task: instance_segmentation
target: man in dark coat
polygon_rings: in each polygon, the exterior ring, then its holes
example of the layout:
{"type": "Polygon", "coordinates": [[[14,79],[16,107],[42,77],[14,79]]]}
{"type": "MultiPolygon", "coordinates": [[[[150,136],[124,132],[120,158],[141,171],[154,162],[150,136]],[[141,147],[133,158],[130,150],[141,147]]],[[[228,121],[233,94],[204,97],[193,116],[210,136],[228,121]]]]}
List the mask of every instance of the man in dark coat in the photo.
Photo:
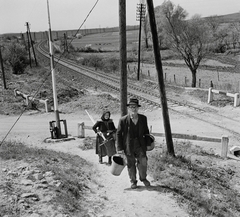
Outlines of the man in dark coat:
{"type": "Polygon", "coordinates": [[[147,175],[147,157],[146,153],[147,149],[147,138],[144,136],[149,134],[149,130],[147,122],[147,117],[144,115],[138,113],[139,107],[140,107],[138,99],[131,98],[128,104],[127,103],[128,109],[128,114],[120,118],[116,134],[117,144],[117,153],[121,155],[124,154],[126,155],[127,161],[128,172],[131,184],[131,188],[133,189],[137,188],[137,184],[136,173],[137,172],[136,168],[138,169],[139,177],[140,181],[142,181],[146,187],[150,186],[150,182],[146,179],[147,175]]]}

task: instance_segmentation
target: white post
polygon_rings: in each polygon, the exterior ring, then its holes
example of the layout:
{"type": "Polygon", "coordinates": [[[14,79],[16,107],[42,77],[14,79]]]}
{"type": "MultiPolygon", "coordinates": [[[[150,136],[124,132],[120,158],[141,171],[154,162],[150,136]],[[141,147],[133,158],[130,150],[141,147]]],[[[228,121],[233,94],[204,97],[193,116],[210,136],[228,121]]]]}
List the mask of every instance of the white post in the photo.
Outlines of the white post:
{"type": "Polygon", "coordinates": [[[222,148],[221,157],[225,159],[227,158],[228,146],[229,140],[228,136],[224,136],[223,134],[222,139],[222,148]]]}
{"type": "Polygon", "coordinates": [[[15,97],[18,96],[18,90],[16,89],[14,89],[14,95],[15,97]]]}
{"type": "Polygon", "coordinates": [[[235,93],[234,96],[234,107],[240,106],[239,105],[239,93],[235,93]]]}
{"type": "Polygon", "coordinates": [[[45,101],[44,99],[45,109],[45,110],[47,113],[51,111],[51,107],[48,102],[49,100],[47,98],[45,101]]]}
{"type": "Polygon", "coordinates": [[[78,123],[78,138],[85,138],[84,122],[80,123],[78,123]]]}
{"type": "Polygon", "coordinates": [[[208,105],[211,101],[212,103],[213,97],[212,88],[210,86],[208,93],[208,105]]]}
{"type": "Polygon", "coordinates": [[[26,106],[29,106],[31,108],[30,104],[29,95],[26,95],[25,102],[26,102],[26,106]]]}

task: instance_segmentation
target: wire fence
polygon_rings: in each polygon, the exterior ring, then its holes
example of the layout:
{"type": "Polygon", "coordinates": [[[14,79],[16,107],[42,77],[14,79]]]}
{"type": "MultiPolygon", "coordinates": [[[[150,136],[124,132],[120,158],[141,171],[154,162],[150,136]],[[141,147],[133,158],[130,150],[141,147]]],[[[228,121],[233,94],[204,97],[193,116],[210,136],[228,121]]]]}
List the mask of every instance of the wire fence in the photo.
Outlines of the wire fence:
{"type": "MultiPolygon", "coordinates": [[[[230,92],[236,93],[240,93],[240,73],[226,71],[210,70],[198,69],[196,76],[196,87],[204,89],[207,89],[211,87],[215,89],[230,92]]],[[[163,73],[164,81],[168,84],[184,87],[192,87],[192,75],[190,69],[182,67],[175,67],[163,66],[163,73]]],[[[144,79],[143,78],[155,81],[157,81],[157,73],[155,67],[155,65],[151,64],[141,64],[140,73],[140,79],[144,79]]],[[[128,73],[129,77],[133,78],[137,77],[138,68],[136,64],[128,64],[128,73]]]]}

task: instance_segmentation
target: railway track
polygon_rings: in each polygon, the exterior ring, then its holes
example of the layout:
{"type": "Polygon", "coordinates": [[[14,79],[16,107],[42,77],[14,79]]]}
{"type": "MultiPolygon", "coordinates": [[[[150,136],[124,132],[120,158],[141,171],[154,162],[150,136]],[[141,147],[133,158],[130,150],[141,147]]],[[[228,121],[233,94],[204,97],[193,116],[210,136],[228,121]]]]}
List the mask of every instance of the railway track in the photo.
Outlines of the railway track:
{"type": "MultiPolygon", "coordinates": [[[[220,128],[228,132],[238,140],[240,140],[240,135],[239,131],[240,127],[240,122],[232,118],[212,112],[207,111],[196,106],[191,104],[169,98],[168,99],[168,109],[173,112],[193,118],[207,123],[220,128]]],[[[56,64],[56,68],[63,68],[69,73],[64,73],[69,76],[74,76],[75,73],[80,74],[84,78],[84,82],[96,82],[110,89],[119,93],[120,91],[120,85],[119,76],[107,73],[96,71],[86,67],[79,65],[72,61],[63,58],[59,59],[55,58],[56,64]]],[[[143,87],[141,84],[135,81],[128,80],[128,95],[136,97],[146,104],[160,108],[160,97],[159,93],[158,88],[154,89],[151,85],[143,87]]],[[[44,49],[43,42],[42,42],[37,45],[37,50],[44,58],[49,58],[49,53],[44,49]]],[[[67,79],[68,85],[77,89],[79,88],[75,86],[74,87],[72,79],[67,79]]]]}

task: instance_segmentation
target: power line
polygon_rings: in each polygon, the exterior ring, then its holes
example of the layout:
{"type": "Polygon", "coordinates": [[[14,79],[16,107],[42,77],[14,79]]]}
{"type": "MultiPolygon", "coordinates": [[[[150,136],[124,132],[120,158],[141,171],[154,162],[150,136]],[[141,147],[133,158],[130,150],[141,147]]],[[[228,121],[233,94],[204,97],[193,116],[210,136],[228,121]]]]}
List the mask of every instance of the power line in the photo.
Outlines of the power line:
{"type": "MultiPolygon", "coordinates": [[[[0,148],[1,147],[3,143],[6,139],[9,134],[20,119],[24,112],[25,112],[26,108],[21,112],[21,113],[17,119],[7,133],[3,139],[0,144],[0,148]]],[[[94,9],[99,1],[100,0],[97,0],[91,9],[82,23],[78,29],[75,35],[76,36],[78,32],[79,32],[81,28],[84,24],[94,9]]],[[[44,84],[47,80],[49,76],[50,75],[51,75],[52,70],[50,70],[50,71],[42,83],[33,96],[33,99],[31,101],[33,100],[44,84]]],[[[54,68],[56,68],[56,67],[63,56],[63,54],[57,59],[56,64],[54,68]]],[[[70,45],[71,43],[73,39],[70,41],[70,45]]]]}

